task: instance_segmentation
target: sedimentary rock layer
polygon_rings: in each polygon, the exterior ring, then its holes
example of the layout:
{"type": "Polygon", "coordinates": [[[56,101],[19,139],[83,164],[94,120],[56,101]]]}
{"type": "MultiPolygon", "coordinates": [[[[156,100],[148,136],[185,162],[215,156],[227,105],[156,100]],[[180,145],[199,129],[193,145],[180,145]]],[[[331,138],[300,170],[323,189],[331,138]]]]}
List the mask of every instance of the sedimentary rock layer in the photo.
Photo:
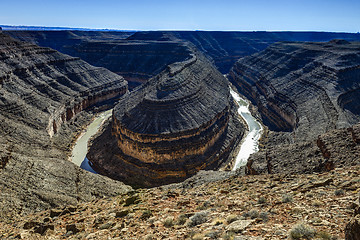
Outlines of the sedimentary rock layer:
{"type": "Polygon", "coordinates": [[[136,32],[127,39],[146,40],[160,40],[179,39],[188,41],[193,44],[208,57],[212,60],[219,71],[225,74],[229,72],[231,68],[238,59],[255,53],[263,50],[273,43],[281,41],[302,41],[325,42],[335,39],[344,39],[350,41],[360,41],[360,34],[344,33],[318,32],[235,32],[231,31],[227,32],[215,31],[173,31],[169,32],[163,31],[157,31],[155,32],[136,32]]]}
{"type": "Polygon", "coordinates": [[[64,53],[80,58],[93,65],[106,68],[123,76],[130,82],[130,87],[136,86],[154,76],[164,69],[163,67],[174,62],[181,61],[182,52],[167,43],[170,41],[177,40],[188,41],[195,45],[201,52],[211,59],[220,72],[224,74],[228,73],[230,69],[239,58],[250,55],[263,50],[270,45],[276,42],[283,41],[306,41],[325,42],[337,38],[345,39],[351,41],[360,41],[360,35],[348,33],[308,32],[227,32],[205,31],[161,31],[139,32],[134,33],[128,32],[117,32],[59,31],[6,31],[6,33],[19,40],[26,41],[42,46],[50,47],[64,53]]]}
{"type": "Polygon", "coordinates": [[[130,89],[135,87],[161,72],[168,65],[175,62],[183,61],[189,54],[187,49],[182,46],[171,41],[156,41],[152,40],[146,41],[139,41],[131,39],[123,39],[132,34],[127,32],[102,32],[60,31],[43,31],[9,31],[8,34],[21,40],[53,48],[64,53],[80,58],[93,65],[106,68],[122,76],[128,80],[130,89]]]}
{"type": "Polygon", "coordinates": [[[189,55],[187,60],[169,65],[166,70],[156,76],[121,100],[114,110],[112,122],[102,135],[95,139],[87,158],[94,164],[94,169],[103,174],[135,185],[146,186],[151,186],[180,181],[193,175],[201,169],[216,169],[226,162],[230,154],[243,133],[243,129],[235,116],[234,103],[229,93],[229,88],[226,80],[201,54],[194,51],[189,55]]]}
{"type": "Polygon", "coordinates": [[[229,78],[247,98],[257,105],[262,117],[263,121],[271,130],[292,132],[291,141],[298,141],[311,140],[331,129],[351,126],[360,120],[359,111],[360,100],[357,94],[360,87],[359,77],[360,73],[360,43],[351,43],[340,39],[325,43],[281,43],[275,44],[261,52],[241,59],[236,63],[229,74],[229,78]]]}
{"type": "Polygon", "coordinates": [[[236,63],[229,75],[229,79],[235,84],[241,92],[256,104],[263,120],[269,129],[262,140],[262,150],[250,157],[247,167],[247,174],[274,173],[307,173],[327,171],[337,167],[342,167],[359,164],[360,155],[359,140],[359,125],[353,125],[360,121],[359,109],[360,103],[357,93],[360,87],[360,45],[357,41],[352,43],[342,40],[334,40],[327,43],[298,43],[288,42],[275,44],[260,53],[241,59],[236,63]]]}
{"type": "Polygon", "coordinates": [[[90,117],[88,113],[82,113],[83,110],[100,103],[116,99],[123,95],[127,90],[127,82],[121,77],[103,68],[94,67],[79,59],[65,55],[51,49],[16,41],[8,36],[0,33],[0,160],[0,218],[6,214],[10,214],[64,204],[75,203],[80,200],[90,200],[93,196],[110,195],[127,190],[122,184],[111,181],[105,184],[105,178],[88,173],[80,169],[73,164],[67,161],[72,139],[86,119],[90,117]]]}

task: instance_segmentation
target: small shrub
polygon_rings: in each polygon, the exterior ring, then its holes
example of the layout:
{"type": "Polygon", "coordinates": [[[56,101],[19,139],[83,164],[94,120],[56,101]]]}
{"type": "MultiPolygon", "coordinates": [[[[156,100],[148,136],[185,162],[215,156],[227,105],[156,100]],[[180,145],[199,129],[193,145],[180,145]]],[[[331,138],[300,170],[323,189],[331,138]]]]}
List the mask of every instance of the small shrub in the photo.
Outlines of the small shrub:
{"type": "Polygon", "coordinates": [[[314,200],[312,203],[313,206],[315,207],[319,207],[324,204],[319,200],[314,200]]]}
{"type": "Polygon", "coordinates": [[[165,227],[169,227],[168,228],[173,226],[174,224],[174,218],[173,217],[169,217],[165,219],[163,223],[165,227]]]}
{"type": "Polygon", "coordinates": [[[288,203],[293,201],[293,196],[290,194],[284,194],[282,197],[282,202],[284,203],[288,203]]]}
{"type": "Polygon", "coordinates": [[[310,192],[305,195],[305,196],[309,198],[315,197],[313,196],[315,195],[311,192],[310,192]]]}
{"type": "Polygon", "coordinates": [[[196,209],[200,210],[204,210],[208,209],[210,205],[210,201],[206,201],[204,202],[203,203],[203,204],[196,209]]]}
{"type": "Polygon", "coordinates": [[[224,233],[222,236],[222,239],[227,240],[233,240],[235,236],[235,233],[233,232],[226,232],[228,233],[224,233]]]}
{"type": "Polygon", "coordinates": [[[230,215],[226,218],[227,225],[228,224],[229,224],[237,220],[238,220],[238,216],[236,215],[232,215],[234,214],[230,215]]]}
{"type": "Polygon", "coordinates": [[[262,196],[258,199],[257,203],[260,204],[264,204],[268,201],[267,200],[264,196],[262,196]]]}
{"type": "Polygon", "coordinates": [[[192,239],[195,240],[200,240],[204,239],[204,235],[199,233],[196,233],[193,237],[192,235],[192,239]]]}
{"type": "Polygon", "coordinates": [[[253,219],[259,217],[259,211],[255,209],[251,209],[250,211],[243,213],[243,217],[245,218],[249,218],[253,219]]]}
{"type": "Polygon", "coordinates": [[[259,214],[259,218],[263,220],[265,222],[267,222],[269,220],[269,216],[268,212],[262,212],[259,214]]]}
{"type": "Polygon", "coordinates": [[[322,231],[321,231],[317,233],[316,236],[317,237],[324,240],[336,240],[339,239],[335,236],[332,236],[332,235],[326,232],[322,231]]]}
{"type": "Polygon", "coordinates": [[[253,209],[248,212],[248,216],[252,219],[254,219],[258,217],[259,217],[259,213],[258,210],[254,209],[253,209]]]}
{"type": "Polygon", "coordinates": [[[187,217],[185,214],[180,214],[176,222],[177,225],[184,225],[186,222],[188,218],[187,217]]]}
{"type": "Polygon", "coordinates": [[[342,189],[339,189],[335,190],[334,194],[337,196],[339,196],[344,195],[345,191],[342,189]]]}
{"type": "Polygon", "coordinates": [[[217,231],[210,231],[206,233],[205,232],[205,237],[207,237],[211,239],[219,239],[220,235],[221,232],[217,231]]]}
{"type": "Polygon", "coordinates": [[[300,214],[304,212],[306,210],[303,208],[299,207],[295,207],[291,209],[291,213],[294,214],[300,214]]]}
{"type": "Polygon", "coordinates": [[[154,235],[153,234],[149,234],[145,236],[145,240],[152,240],[156,239],[154,235]]]}
{"type": "Polygon", "coordinates": [[[302,223],[296,225],[290,230],[289,235],[290,239],[297,240],[304,239],[308,240],[312,239],[315,235],[315,230],[310,227],[309,226],[302,223]]]}
{"type": "Polygon", "coordinates": [[[140,219],[145,220],[146,220],[152,216],[152,214],[151,210],[147,209],[149,210],[144,210],[141,216],[140,215],[140,219]]]}
{"type": "Polygon", "coordinates": [[[208,212],[206,211],[202,211],[195,214],[195,215],[189,218],[190,221],[188,222],[188,226],[191,227],[204,223],[207,221],[208,212]]]}

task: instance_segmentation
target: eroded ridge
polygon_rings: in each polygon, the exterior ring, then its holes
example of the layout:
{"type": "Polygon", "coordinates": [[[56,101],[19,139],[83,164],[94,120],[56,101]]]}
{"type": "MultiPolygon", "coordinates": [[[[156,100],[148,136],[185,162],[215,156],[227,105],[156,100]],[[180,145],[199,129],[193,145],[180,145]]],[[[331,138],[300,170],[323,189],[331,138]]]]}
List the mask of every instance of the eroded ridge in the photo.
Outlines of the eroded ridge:
{"type": "Polygon", "coordinates": [[[227,162],[230,154],[243,133],[243,128],[235,115],[236,109],[225,78],[199,53],[194,52],[184,61],[171,64],[165,70],[124,98],[115,108],[111,126],[100,136],[95,140],[88,157],[93,164],[96,171],[111,177],[136,185],[151,186],[180,181],[193,175],[201,169],[216,169],[227,162]]]}

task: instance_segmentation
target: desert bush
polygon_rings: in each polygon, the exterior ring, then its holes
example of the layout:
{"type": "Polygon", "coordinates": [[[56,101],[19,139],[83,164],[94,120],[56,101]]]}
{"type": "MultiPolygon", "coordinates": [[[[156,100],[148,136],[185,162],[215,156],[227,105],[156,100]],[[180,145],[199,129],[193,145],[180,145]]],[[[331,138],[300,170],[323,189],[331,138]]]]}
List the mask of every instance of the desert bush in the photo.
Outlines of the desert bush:
{"type": "Polygon", "coordinates": [[[268,212],[260,212],[259,217],[261,219],[265,222],[267,222],[269,220],[269,216],[268,212]]]}
{"type": "Polygon", "coordinates": [[[342,189],[338,189],[336,190],[335,190],[334,194],[337,196],[344,195],[345,191],[342,189]]]}
{"type": "Polygon", "coordinates": [[[235,236],[235,233],[233,232],[227,232],[222,235],[222,239],[227,240],[233,240],[235,236]]]}
{"type": "Polygon", "coordinates": [[[236,215],[230,214],[232,215],[229,215],[226,219],[226,223],[229,224],[237,220],[238,220],[238,216],[236,215]]]}
{"type": "Polygon", "coordinates": [[[146,211],[145,209],[140,217],[140,219],[145,220],[149,219],[152,215],[152,214],[151,210],[147,209],[146,211]]]}
{"type": "Polygon", "coordinates": [[[174,217],[167,217],[164,221],[163,223],[165,227],[172,227],[174,224],[174,217]]]}
{"type": "Polygon", "coordinates": [[[221,232],[219,231],[210,231],[206,233],[205,232],[205,237],[212,239],[219,239],[221,232]]]}
{"type": "Polygon", "coordinates": [[[313,202],[312,200],[312,205],[315,207],[319,207],[323,205],[323,203],[319,200],[314,200],[313,202]]]}
{"type": "Polygon", "coordinates": [[[293,201],[293,196],[290,194],[286,194],[282,195],[282,202],[284,203],[288,203],[293,201]]]}
{"type": "Polygon", "coordinates": [[[259,213],[258,210],[254,209],[253,209],[248,212],[248,216],[252,219],[254,219],[258,217],[259,217],[259,213]]]}
{"type": "Polygon", "coordinates": [[[191,227],[204,223],[207,221],[207,217],[209,213],[206,211],[202,211],[195,214],[195,215],[189,218],[188,226],[191,227]]]}
{"type": "Polygon", "coordinates": [[[262,196],[258,199],[257,203],[260,204],[264,204],[268,201],[267,200],[264,196],[262,196]]]}
{"type": "Polygon", "coordinates": [[[180,214],[177,219],[176,223],[177,225],[181,225],[185,224],[188,218],[187,217],[185,214],[180,214]]]}
{"type": "Polygon", "coordinates": [[[303,223],[301,223],[296,225],[289,231],[289,235],[290,239],[297,240],[304,239],[309,240],[315,237],[315,230],[313,229],[309,226],[303,223]]]}
{"type": "Polygon", "coordinates": [[[321,239],[324,240],[336,240],[339,238],[335,236],[333,236],[329,233],[322,231],[321,231],[317,233],[316,236],[316,237],[321,239]]]}
{"type": "Polygon", "coordinates": [[[211,203],[210,201],[206,201],[201,204],[203,205],[201,205],[196,209],[200,210],[204,210],[208,209],[211,203]]]}

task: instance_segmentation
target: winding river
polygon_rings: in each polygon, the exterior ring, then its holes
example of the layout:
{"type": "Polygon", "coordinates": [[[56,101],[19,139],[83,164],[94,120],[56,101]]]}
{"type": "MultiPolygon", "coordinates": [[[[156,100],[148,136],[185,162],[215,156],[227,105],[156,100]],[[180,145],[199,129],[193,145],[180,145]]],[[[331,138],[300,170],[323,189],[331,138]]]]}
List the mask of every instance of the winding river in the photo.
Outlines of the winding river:
{"type": "Polygon", "coordinates": [[[230,87],[230,92],[233,97],[239,106],[238,112],[245,121],[248,127],[248,133],[246,137],[242,141],[238,155],[237,155],[233,169],[233,171],[241,167],[242,166],[246,165],[248,159],[251,154],[256,152],[259,150],[258,146],[258,142],[262,134],[263,130],[262,126],[251,114],[249,110],[249,103],[245,100],[239,96],[239,94],[234,91],[230,87]]]}
{"type": "Polygon", "coordinates": [[[100,127],[104,122],[107,119],[112,116],[112,110],[107,110],[107,111],[100,113],[91,123],[86,129],[79,137],[76,142],[72,151],[71,161],[78,166],[79,166],[84,169],[91,172],[96,173],[91,167],[87,158],[86,157],[87,152],[88,148],[88,142],[91,137],[96,134],[100,127]]]}
{"type": "MultiPolygon", "coordinates": [[[[263,130],[262,126],[251,114],[248,108],[249,106],[248,102],[242,98],[234,91],[230,87],[230,92],[233,97],[239,106],[238,111],[240,115],[245,121],[248,127],[248,132],[246,137],[242,141],[239,152],[236,158],[234,166],[232,170],[235,170],[242,166],[246,165],[248,159],[251,154],[258,151],[258,142],[261,136],[263,130]]],[[[96,173],[91,167],[88,160],[86,156],[88,148],[88,142],[91,137],[96,134],[100,127],[104,122],[107,119],[112,115],[112,110],[108,110],[98,115],[80,136],[77,140],[72,151],[71,161],[78,166],[86,170],[91,172],[96,173]]]]}

